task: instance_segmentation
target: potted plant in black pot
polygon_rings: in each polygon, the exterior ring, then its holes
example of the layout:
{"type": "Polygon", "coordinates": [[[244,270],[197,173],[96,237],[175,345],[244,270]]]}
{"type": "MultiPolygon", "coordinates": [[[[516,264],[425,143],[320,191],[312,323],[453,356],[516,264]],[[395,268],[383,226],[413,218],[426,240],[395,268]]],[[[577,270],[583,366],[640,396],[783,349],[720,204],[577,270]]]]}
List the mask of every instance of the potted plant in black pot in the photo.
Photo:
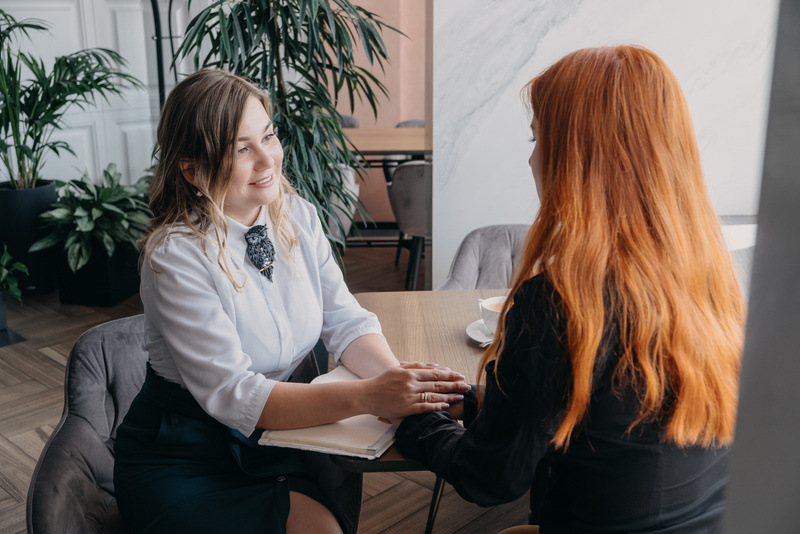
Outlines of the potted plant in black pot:
{"type": "Polygon", "coordinates": [[[17,274],[28,274],[26,266],[20,262],[15,263],[4,242],[3,247],[3,252],[0,256],[0,337],[2,337],[2,333],[7,331],[6,295],[22,303],[21,294],[18,283],[17,274]]]}
{"type": "Polygon", "coordinates": [[[144,87],[137,79],[121,71],[126,62],[115,51],[97,48],[84,50],[56,58],[51,67],[47,68],[41,58],[20,50],[16,37],[30,37],[29,32],[48,30],[43,22],[35,19],[18,20],[0,9],[0,173],[7,181],[0,182],[0,239],[6,243],[11,254],[29,267],[29,276],[20,276],[20,287],[25,294],[48,292],[55,288],[50,250],[29,254],[29,246],[44,235],[39,225],[39,215],[57,199],[54,182],[42,179],[41,172],[48,155],[62,151],[74,153],[67,143],[53,138],[53,134],[64,127],[64,114],[74,107],[83,108],[94,104],[98,95],[107,100],[110,95],[121,95],[124,89],[144,87]]]}
{"type": "Polygon", "coordinates": [[[31,246],[32,251],[41,250],[61,244],[63,251],[56,260],[59,297],[62,303],[95,306],[112,306],[137,292],[139,287],[138,261],[139,253],[137,240],[144,236],[151,213],[144,199],[147,183],[141,182],[127,186],[120,183],[121,175],[111,163],[104,171],[99,184],[94,184],[86,172],[80,180],[56,183],[61,192],[59,200],[41,216],[44,228],[51,233],[31,246]]]}

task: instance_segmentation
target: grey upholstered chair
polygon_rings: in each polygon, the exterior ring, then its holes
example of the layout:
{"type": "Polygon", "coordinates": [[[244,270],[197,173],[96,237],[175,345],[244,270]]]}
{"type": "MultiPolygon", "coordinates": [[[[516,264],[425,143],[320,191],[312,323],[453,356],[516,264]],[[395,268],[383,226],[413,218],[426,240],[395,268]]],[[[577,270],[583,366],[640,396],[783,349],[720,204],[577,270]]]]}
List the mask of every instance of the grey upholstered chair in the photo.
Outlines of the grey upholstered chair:
{"type": "Polygon", "coordinates": [[[406,289],[416,290],[420,262],[424,249],[425,239],[431,237],[432,227],[432,165],[430,161],[414,160],[399,165],[394,173],[392,182],[388,186],[388,194],[391,206],[400,232],[411,237],[410,256],[405,285],[406,289]]]}
{"type": "MultiPolygon", "coordinates": [[[[113,449],[116,431],[144,380],[147,358],[145,347],[144,316],[139,315],[107,322],[92,328],[79,337],[72,349],[66,365],[64,410],[61,418],[45,446],[34,471],[27,499],[27,529],[29,534],[82,534],[127,532],[118,510],[114,496],[113,474],[114,460],[113,449]]],[[[317,456],[310,468],[329,470],[332,465],[338,474],[325,478],[319,485],[336,502],[342,504],[348,527],[344,531],[354,533],[357,527],[361,501],[361,474],[345,473],[327,457],[317,456]]],[[[314,354],[310,353],[293,374],[292,380],[307,382],[319,373],[314,354]]]]}
{"type": "MultiPolygon", "coordinates": [[[[496,289],[508,287],[511,282],[511,278],[530,225],[510,225],[487,226],[474,230],[465,237],[456,253],[448,276],[444,282],[435,289],[439,290],[458,289],[496,289]]],[[[730,247],[729,254],[746,297],[748,292],[752,266],[754,246],[749,244],[740,248],[730,247]]]]}
{"type": "MultiPolygon", "coordinates": [[[[396,154],[384,156],[381,163],[387,187],[391,187],[394,172],[400,164],[408,161],[417,159],[421,160],[425,157],[421,155],[396,154]]],[[[395,266],[398,265],[401,252],[403,248],[411,250],[413,240],[405,238],[404,232],[400,232],[395,259],[395,266]]],[[[421,128],[425,127],[425,119],[409,119],[396,124],[395,128],[421,128]]]]}
{"type": "Polygon", "coordinates": [[[340,122],[343,128],[360,128],[360,123],[359,119],[351,115],[347,115],[337,114],[340,122]]]}
{"type": "MultiPolygon", "coordinates": [[[[391,183],[394,171],[396,170],[397,166],[404,162],[414,159],[413,155],[398,154],[400,155],[388,155],[383,157],[382,162],[382,166],[386,182],[391,183]]],[[[395,128],[425,128],[425,119],[409,119],[396,124],[395,128]]],[[[418,159],[424,159],[421,155],[418,159]]]]}
{"type": "Polygon", "coordinates": [[[64,410],[60,420],[43,450],[34,472],[27,499],[27,527],[29,533],[76,533],[125,532],[113,495],[113,444],[117,428],[143,383],[147,358],[143,315],[108,322],[90,329],[75,342],[66,365],[64,410]]]}
{"type": "Polygon", "coordinates": [[[506,225],[495,225],[478,228],[468,233],[457,250],[447,278],[435,290],[494,289],[509,288],[530,225],[520,224],[508,224],[506,225]]]}

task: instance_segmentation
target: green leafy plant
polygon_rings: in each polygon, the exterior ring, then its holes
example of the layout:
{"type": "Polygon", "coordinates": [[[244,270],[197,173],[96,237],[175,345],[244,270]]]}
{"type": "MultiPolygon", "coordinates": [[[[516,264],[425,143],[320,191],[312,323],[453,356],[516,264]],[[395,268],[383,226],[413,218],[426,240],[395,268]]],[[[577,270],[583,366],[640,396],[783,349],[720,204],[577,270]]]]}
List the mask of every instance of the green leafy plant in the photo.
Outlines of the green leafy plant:
{"type": "Polygon", "coordinates": [[[195,68],[222,68],[250,79],[269,92],[274,106],[272,119],[285,151],[284,170],[301,196],[315,205],[328,238],[334,244],[345,246],[343,226],[333,210],[337,200],[348,214],[357,209],[363,216],[369,217],[355,195],[346,189],[342,168],[348,166],[363,169],[340,123],[336,109],[340,93],[346,94],[352,112],[356,98],[369,104],[377,116],[377,93],[386,93],[384,85],[368,70],[355,64],[354,51],[360,43],[371,65],[382,67],[388,57],[381,35],[383,29],[396,30],[380,21],[377,16],[347,0],[227,0],[214,3],[201,11],[189,24],[173,62],[191,55],[195,68]]]}
{"type": "Polygon", "coordinates": [[[111,50],[98,48],[84,50],[56,58],[52,68],[48,70],[42,60],[11,46],[17,33],[30,38],[29,31],[47,31],[44,22],[34,19],[18,21],[0,9],[0,159],[14,188],[35,188],[47,155],[52,152],[58,155],[62,150],[75,154],[66,142],[52,139],[53,133],[64,126],[64,114],[74,106],[83,109],[94,102],[98,95],[107,100],[111,94],[121,95],[124,88],[143,88],[142,82],[120,70],[126,63],[119,54],[111,50]],[[22,80],[25,67],[30,73],[30,77],[22,80]]]}
{"type": "Polygon", "coordinates": [[[62,195],[49,211],[42,214],[43,226],[52,229],[50,234],[32,245],[31,252],[63,243],[70,269],[75,272],[88,262],[95,246],[100,246],[110,258],[118,245],[127,246],[137,250],[137,240],[144,236],[146,226],[152,214],[143,198],[148,184],[141,182],[128,186],[120,185],[121,174],[117,172],[115,164],[111,164],[104,170],[100,185],[94,185],[86,172],[81,179],[67,182],[56,181],[56,186],[62,190],[62,195]]]}
{"type": "Polygon", "coordinates": [[[14,262],[12,256],[8,253],[6,245],[3,243],[3,252],[0,256],[0,290],[22,304],[21,291],[18,285],[18,281],[15,275],[17,273],[29,274],[26,266],[19,262],[14,262]]]}

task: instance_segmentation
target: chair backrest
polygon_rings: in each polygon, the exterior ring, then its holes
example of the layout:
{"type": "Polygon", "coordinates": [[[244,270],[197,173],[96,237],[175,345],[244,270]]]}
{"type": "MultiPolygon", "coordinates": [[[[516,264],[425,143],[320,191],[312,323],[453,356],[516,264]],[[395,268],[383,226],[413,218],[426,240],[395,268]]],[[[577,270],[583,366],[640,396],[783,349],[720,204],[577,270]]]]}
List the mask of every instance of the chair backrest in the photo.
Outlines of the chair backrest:
{"type": "MultiPolygon", "coordinates": [[[[60,420],[42,451],[33,474],[27,500],[27,529],[30,534],[64,534],[127,533],[116,506],[113,481],[114,459],[113,448],[117,429],[144,381],[148,356],[145,346],[144,315],[138,315],[111,321],[91,328],[76,340],[66,363],[64,409],[60,420]]],[[[292,381],[308,382],[320,373],[312,351],[294,371],[292,381]]],[[[357,481],[360,498],[360,477],[357,481]]]]}
{"type": "MultiPolygon", "coordinates": [[[[436,290],[460,289],[496,289],[508,287],[530,226],[526,225],[495,225],[479,228],[472,231],[465,237],[456,253],[447,278],[436,290]]],[[[731,245],[729,253],[745,296],[748,297],[754,247],[749,241],[743,246],[734,249],[737,245],[731,245]]]]}
{"type": "MultiPolygon", "coordinates": [[[[386,183],[391,183],[394,171],[400,163],[413,159],[423,159],[422,156],[416,157],[409,155],[404,155],[388,155],[383,157],[382,162],[382,166],[386,183]]],[[[408,119],[400,122],[396,124],[395,128],[425,128],[425,119],[408,119]]]]}
{"type": "Polygon", "coordinates": [[[500,289],[509,287],[530,226],[523,224],[509,224],[482,227],[471,231],[463,240],[456,253],[447,278],[436,290],[468,289],[500,289]]]}
{"type": "Polygon", "coordinates": [[[400,231],[411,236],[430,237],[432,230],[432,165],[429,161],[415,160],[400,164],[394,172],[392,183],[388,185],[388,193],[391,206],[400,231]]]}
{"type": "Polygon", "coordinates": [[[117,429],[144,380],[147,357],[145,346],[144,315],[139,315],[112,321],[93,327],[77,339],[66,364],[64,411],[42,452],[33,475],[27,501],[27,525],[29,533],[69,533],[124,532],[113,496],[113,445],[117,429]]]}
{"type": "Polygon", "coordinates": [[[360,128],[360,123],[359,119],[355,117],[350,115],[346,115],[338,114],[339,120],[343,128],[360,128]]]}
{"type": "Polygon", "coordinates": [[[409,119],[400,122],[396,124],[396,128],[425,128],[425,119],[409,119]]]}

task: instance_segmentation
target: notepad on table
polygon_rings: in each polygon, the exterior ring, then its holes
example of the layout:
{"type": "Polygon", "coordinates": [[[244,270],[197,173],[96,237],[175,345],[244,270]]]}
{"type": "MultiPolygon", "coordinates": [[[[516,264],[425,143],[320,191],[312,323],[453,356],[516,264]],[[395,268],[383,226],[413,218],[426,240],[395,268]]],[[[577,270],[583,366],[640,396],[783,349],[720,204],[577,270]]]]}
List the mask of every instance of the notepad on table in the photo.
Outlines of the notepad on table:
{"type": "MultiPolygon", "coordinates": [[[[372,459],[376,459],[394,443],[395,426],[379,421],[375,415],[362,414],[333,423],[291,430],[265,430],[257,443],[264,445],[293,448],[331,454],[337,454],[372,459]]],[[[312,380],[312,384],[356,380],[361,379],[342,365],[335,369],[312,380]]]]}

